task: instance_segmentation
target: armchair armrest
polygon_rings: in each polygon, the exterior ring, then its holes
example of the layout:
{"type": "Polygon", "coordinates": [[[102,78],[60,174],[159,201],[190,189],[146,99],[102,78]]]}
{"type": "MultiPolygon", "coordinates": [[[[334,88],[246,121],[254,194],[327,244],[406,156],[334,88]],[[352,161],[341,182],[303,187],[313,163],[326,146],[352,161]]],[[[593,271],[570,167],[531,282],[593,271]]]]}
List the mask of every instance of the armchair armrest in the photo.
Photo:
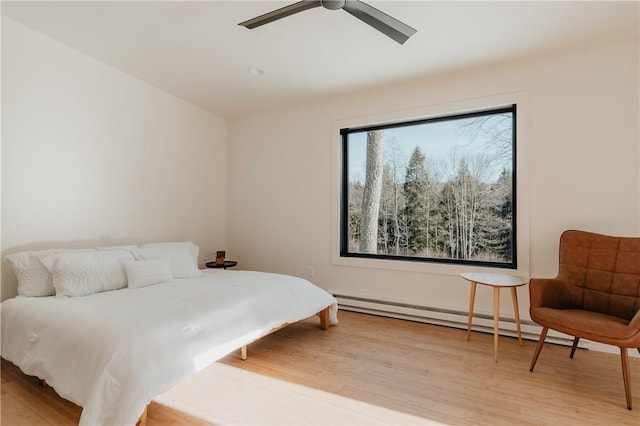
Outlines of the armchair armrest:
{"type": "Polygon", "coordinates": [[[545,279],[538,279],[534,278],[530,280],[529,290],[530,296],[530,307],[533,308],[539,307],[562,308],[568,308],[570,305],[570,299],[568,290],[565,284],[557,278],[545,279]]]}
{"type": "Polygon", "coordinates": [[[632,329],[640,330],[640,310],[638,310],[635,314],[634,316],[629,323],[629,327],[634,328],[632,329]]]}

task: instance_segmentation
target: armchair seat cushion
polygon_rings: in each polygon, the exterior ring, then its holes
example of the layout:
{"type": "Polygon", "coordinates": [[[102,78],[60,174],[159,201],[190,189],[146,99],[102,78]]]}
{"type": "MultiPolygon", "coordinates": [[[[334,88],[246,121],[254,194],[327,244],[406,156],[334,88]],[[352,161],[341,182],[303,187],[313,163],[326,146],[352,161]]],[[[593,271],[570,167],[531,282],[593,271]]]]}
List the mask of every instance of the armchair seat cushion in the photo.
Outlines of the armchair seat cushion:
{"type": "Polygon", "coordinates": [[[635,328],[629,326],[629,321],[618,317],[597,312],[579,309],[558,309],[546,307],[535,307],[530,310],[531,318],[537,323],[567,334],[603,343],[624,347],[636,347],[639,331],[635,328]]]}

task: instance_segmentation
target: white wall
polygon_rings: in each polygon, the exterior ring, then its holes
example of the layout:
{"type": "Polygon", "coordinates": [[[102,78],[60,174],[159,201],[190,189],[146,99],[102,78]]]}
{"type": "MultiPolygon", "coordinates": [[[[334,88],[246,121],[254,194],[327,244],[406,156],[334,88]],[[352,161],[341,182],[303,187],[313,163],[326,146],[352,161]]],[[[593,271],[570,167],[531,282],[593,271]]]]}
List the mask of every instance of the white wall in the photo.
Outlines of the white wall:
{"type": "MultiPolygon", "coordinates": [[[[334,184],[335,123],[415,109],[433,108],[512,93],[525,93],[528,99],[528,186],[517,193],[527,205],[529,246],[528,273],[532,276],[552,276],[557,270],[557,240],[563,229],[576,228],[618,235],[640,234],[640,184],[638,44],[612,45],[423,79],[388,87],[381,87],[325,101],[238,119],[229,123],[229,137],[223,120],[8,20],[2,18],[2,255],[28,248],[169,240],[192,240],[201,246],[201,261],[208,259],[212,250],[223,248],[246,269],[258,269],[307,277],[308,265],[314,268],[313,282],[335,293],[448,308],[465,312],[468,306],[468,285],[457,276],[458,267],[446,272],[426,265],[419,271],[403,271],[335,265],[332,250],[334,205],[338,189],[334,184]]],[[[9,267],[2,270],[2,299],[15,295],[15,279],[9,267]]],[[[491,313],[491,295],[479,289],[475,311],[491,313]]],[[[526,318],[528,305],[526,287],[520,289],[521,314],[526,318]]],[[[510,299],[503,296],[503,314],[510,316],[510,299]]]]}
{"type": "MultiPolygon", "coordinates": [[[[210,260],[212,250],[226,247],[226,122],[218,117],[165,93],[3,17],[2,30],[2,256],[25,249],[75,245],[84,246],[169,240],[192,240],[201,247],[200,261],[210,260]]],[[[16,295],[16,280],[9,266],[2,267],[2,299],[16,295]]]]}
{"type": "MultiPolygon", "coordinates": [[[[331,222],[337,191],[332,174],[337,173],[332,155],[337,139],[332,131],[335,122],[408,110],[440,106],[510,93],[525,93],[529,100],[528,123],[528,152],[523,153],[529,169],[529,186],[521,189],[517,196],[525,198],[528,211],[529,275],[539,277],[556,275],[559,234],[566,229],[581,229],[616,235],[638,236],[640,232],[639,133],[638,43],[585,49],[419,80],[395,86],[378,88],[326,101],[234,120],[229,123],[228,184],[228,246],[244,267],[307,276],[308,265],[314,268],[313,282],[334,293],[467,311],[469,285],[457,276],[460,268],[451,268],[449,273],[425,265],[420,272],[377,269],[337,265],[332,259],[332,240],[338,237],[331,222]]],[[[492,313],[491,292],[478,289],[476,312],[492,313]]],[[[523,287],[519,289],[521,317],[528,318],[528,289],[523,287]]],[[[501,316],[513,316],[510,298],[506,292],[502,298],[501,316]]]]}

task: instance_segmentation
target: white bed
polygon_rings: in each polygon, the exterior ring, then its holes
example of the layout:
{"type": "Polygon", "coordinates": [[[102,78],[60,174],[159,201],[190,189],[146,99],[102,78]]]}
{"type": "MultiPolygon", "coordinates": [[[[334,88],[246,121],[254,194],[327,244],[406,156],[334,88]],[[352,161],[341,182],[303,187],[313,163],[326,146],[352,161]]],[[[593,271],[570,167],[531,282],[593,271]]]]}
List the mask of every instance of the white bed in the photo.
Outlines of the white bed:
{"type": "Polygon", "coordinates": [[[83,407],[80,425],[134,425],[151,399],[224,356],[283,326],[309,317],[321,312],[329,313],[329,323],[337,323],[337,304],[332,295],[303,279],[283,275],[246,271],[205,270],[201,277],[177,279],[141,288],[125,288],[78,297],[18,297],[2,302],[2,357],[15,364],[25,373],[43,379],[63,397],[83,407]]]}

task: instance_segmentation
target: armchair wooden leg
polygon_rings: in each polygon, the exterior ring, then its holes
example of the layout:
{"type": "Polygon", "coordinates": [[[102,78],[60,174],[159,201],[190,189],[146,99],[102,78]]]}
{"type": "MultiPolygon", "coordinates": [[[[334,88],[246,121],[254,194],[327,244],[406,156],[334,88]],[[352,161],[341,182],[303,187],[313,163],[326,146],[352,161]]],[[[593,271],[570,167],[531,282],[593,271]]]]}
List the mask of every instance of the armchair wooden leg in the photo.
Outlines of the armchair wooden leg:
{"type": "Polygon", "coordinates": [[[530,372],[532,372],[534,368],[543,345],[548,331],[548,327],[544,327],[540,335],[534,354],[530,367],[530,372]]]}
{"type": "Polygon", "coordinates": [[[622,347],[620,348],[621,354],[622,367],[623,373],[623,377],[625,390],[625,394],[627,405],[627,407],[630,411],[632,408],[632,400],[630,379],[630,375],[627,348],[622,347]]]}
{"type": "Polygon", "coordinates": [[[570,358],[573,358],[580,338],[576,336],[574,339],[570,355],[570,358]]]}

